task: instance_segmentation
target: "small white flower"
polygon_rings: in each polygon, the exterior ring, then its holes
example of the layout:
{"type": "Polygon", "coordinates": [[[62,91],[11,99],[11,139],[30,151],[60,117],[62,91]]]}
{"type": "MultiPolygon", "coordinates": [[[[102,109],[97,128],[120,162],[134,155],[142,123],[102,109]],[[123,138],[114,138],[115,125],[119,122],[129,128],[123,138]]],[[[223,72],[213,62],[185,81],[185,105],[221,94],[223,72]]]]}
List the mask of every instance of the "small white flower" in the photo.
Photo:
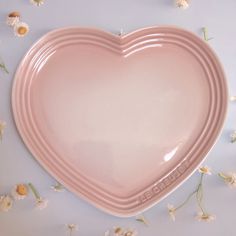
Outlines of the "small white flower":
{"type": "Polygon", "coordinates": [[[113,227],[113,230],[107,230],[104,235],[105,236],[137,236],[137,234],[138,234],[136,230],[132,229],[124,229],[120,227],[113,227]]]}
{"type": "Polygon", "coordinates": [[[42,210],[48,206],[48,200],[40,197],[41,198],[37,198],[36,200],[36,204],[35,205],[37,209],[42,210]]]}
{"type": "Polygon", "coordinates": [[[18,12],[13,12],[9,13],[6,20],[6,24],[10,26],[13,26],[17,24],[20,20],[20,13],[18,12]]]}
{"type": "Polygon", "coordinates": [[[183,9],[187,9],[189,6],[189,0],[176,0],[176,6],[183,9]]]}
{"type": "Polygon", "coordinates": [[[219,175],[229,187],[234,188],[236,187],[236,173],[229,173],[227,174],[219,173],[219,175]]]}
{"type": "Polygon", "coordinates": [[[197,220],[199,221],[210,222],[216,219],[216,216],[214,215],[209,214],[201,212],[199,212],[196,217],[197,220]]]}
{"type": "Polygon", "coordinates": [[[4,130],[6,126],[6,122],[0,120],[0,142],[2,140],[4,132],[4,130]]]}
{"type": "Polygon", "coordinates": [[[236,96],[230,96],[230,101],[236,101],[236,96]]]}
{"type": "Polygon", "coordinates": [[[174,206],[170,204],[168,204],[167,207],[169,215],[173,222],[174,220],[175,222],[176,217],[175,219],[175,214],[176,210],[174,206]]]}
{"type": "Polygon", "coordinates": [[[118,236],[123,235],[124,230],[120,227],[113,227],[113,234],[111,235],[118,236]]]}
{"type": "Polygon", "coordinates": [[[143,214],[136,216],[136,221],[140,222],[146,225],[147,227],[149,224],[147,220],[144,216],[143,214]]]}
{"type": "Polygon", "coordinates": [[[5,196],[0,196],[0,211],[8,212],[12,207],[13,205],[13,199],[8,195],[3,195],[5,196]]]}
{"type": "Polygon", "coordinates": [[[210,168],[206,166],[203,166],[199,168],[198,171],[203,174],[209,175],[213,174],[211,172],[211,169],[210,168]]]}
{"type": "Polygon", "coordinates": [[[138,234],[136,230],[132,229],[128,229],[124,231],[123,235],[126,236],[137,236],[137,234],[138,234]]]}
{"type": "Polygon", "coordinates": [[[29,28],[28,24],[27,24],[23,22],[18,22],[18,23],[14,25],[14,31],[15,35],[19,37],[23,37],[28,34],[29,30],[29,28]]]}
{"type": "Polygon", "coordinates": [[[231,143],[235,143],[236,141],[236,131],[233,131],[230,136],[230,139],[231,143]]]}
{"type": "Polygon", "coordinates": [[[78,231],[78,225],[76,224],[66,224],[66,226],[65,224],[66,228],[70,233],[71,236],[74,231],[78,231]]]}
{"type": "Polygon", "coordinates": [[[26,185],[24,184],[18,184],[14,186],[11,192],[11,194],[15,200],[21,200],[25,198],[28,194],[28,189],[26,185]]]}
{"type": "Polygon", "coordinates": [[[30,0],[30,4],[31,3],[36,6],[42,6],[40,5],[44,4],[44,0],[30,0]]]}

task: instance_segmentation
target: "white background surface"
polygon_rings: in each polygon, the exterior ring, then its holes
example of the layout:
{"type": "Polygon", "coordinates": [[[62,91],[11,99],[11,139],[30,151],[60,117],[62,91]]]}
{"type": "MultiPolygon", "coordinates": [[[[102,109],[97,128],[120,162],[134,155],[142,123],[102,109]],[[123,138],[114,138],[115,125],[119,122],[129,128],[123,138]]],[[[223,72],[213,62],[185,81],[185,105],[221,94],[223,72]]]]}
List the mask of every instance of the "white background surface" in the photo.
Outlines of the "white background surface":
{"type": "MultiPolygon", "coordinates": [[[[67,223],[75,223],[79,225],[79,231],[73,235],[97,236],[104,235],[105,230],[115,225],[137,228],[139,235],[147,236],[162,235],[166,236],[177,235],[185,236],[194,235],[236,236],[236,230],[234,221],[236,209],[236,190],[227,188],[216,176],[207,177],[205,183],[205,204],[207,209],[217,217],[215,222],[209,223],[197,222],[194,218],[197,208],[194,199],[184,208],[177,213],[177,219],[175,223],[169,220],[166,209],[167,203],[179,204],[195,188],[199,177],[197,173],[188,180],[172,194],[160,203],[145,213],[146,218],[151,222],[148,228],[132,219],[121,219],[107,215],[68,192],[60,193],[53,192],[49,187],[56,182],[38,165],[22,142],[20,137],[16,130],[11,112],[10,99],[11,89],[14,73],[22,57],[33,43],[43,35],[53,29],[66,26],[92,26],[116,33],[122,28],[126,33],[144,26],[159,25],[177,25],[189,30],[201,36],[201,27],[206,26],[209,30],[209,36],[215,37],[209,43],[218,55],[225,69],[231,95],[236,94],[236,45],[235,41],[236,33],[236,4],[236,0],[192,0],[190,8],[185,11],[175,8],[172,0],[96,0],[45,0],[45,4],[38,8],[30,4],[28,0],[0,0],[0,54],[9,68],[10,74],[6,75],[0,72],[0,119],[7,121],[7,127],[3,141],[0,145],[0,195],[9,192],[13,185],[20,182],[27,182],[31,181],[42,195],[49,199],[49,207],[42,211],[33,210],[34,201],[32,195],[26,200],[17,202],[12,210],[8,213],[0,213],[0,236],[60,236],[67,235],[63,225],[67,223]],[[30,26],[31,31],[27,37],[20,39],[14,36],[12,30],[6,26],[4,22],[7,14],[15,9],[21,12],[23,21],[27,22],[30,26]]],[[[229,135],[232,129],[236,129],[236,103],[230,103],[227,119],[221,137],[209,155],[206,162],[216,173],[220,171],[236,171],[236,145],[229,143],[229,135]]]]}

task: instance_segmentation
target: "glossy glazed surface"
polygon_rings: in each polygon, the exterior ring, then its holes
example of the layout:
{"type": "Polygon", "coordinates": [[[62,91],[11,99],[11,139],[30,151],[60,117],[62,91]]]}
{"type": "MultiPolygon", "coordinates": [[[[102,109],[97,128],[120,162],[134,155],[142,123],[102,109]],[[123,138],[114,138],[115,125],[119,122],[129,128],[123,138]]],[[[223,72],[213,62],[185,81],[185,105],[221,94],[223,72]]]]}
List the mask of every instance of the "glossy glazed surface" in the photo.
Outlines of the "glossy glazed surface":
{"type": "Polygon", "coordinates": [[[78,28],[70,28],[54,31],[46,35],[33,46],[23,60],[16,74],[13,90],[13,111],[18,128],[26,144],[39,162],[55,177],[72,191],[109,213],[124,216],[134,215],[155,203],[170,192],[190,174],[203,159],[214,143],[222,126],[227,106],[227,92],[223,73],[218,61],[208,46],[194,35],[186,31],[170,27],[151,27],[120,37],[94,29],[78,28]]]}

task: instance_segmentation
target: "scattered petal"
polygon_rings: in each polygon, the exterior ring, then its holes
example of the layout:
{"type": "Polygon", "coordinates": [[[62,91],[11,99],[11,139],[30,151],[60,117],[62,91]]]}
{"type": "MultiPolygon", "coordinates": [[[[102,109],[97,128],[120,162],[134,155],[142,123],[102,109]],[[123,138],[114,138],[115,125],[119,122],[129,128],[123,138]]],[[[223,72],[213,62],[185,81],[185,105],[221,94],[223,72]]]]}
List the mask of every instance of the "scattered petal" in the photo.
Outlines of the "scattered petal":
{"type": "Polygon", "coordinates": [[[209,175],[213,174],[211,172],[211,169],[210,168],[206,166],[203,166],[199,168],[198,171],[203,174],[209,175]]]}
{"type": "Polygon", "coordinates": [[[219,173],[219,175],[229,187],[234,188],[236,187],[236,173],[229,173],[227,174],[219,173]]]}
{"type": "Polygon", "coordinates": [[[180,8],[185,10],[186,9],[189,7],[189,0],[176,0],[176,6],[180,8]]]}
{"type": "Polygon", "coordinates": [[[45,209],[48,205],[48,200],[40,197],[41,198],[37,198],[36,200],[36,204],[35,205],[37,209],[41,210],[45,209]]]}
{"type": "Polygon", "coordinates": [[[175,217],[176,209],[173,205],[169,204],[168,203],[167,207],[169,215],[172,221],[175,221],[177,219],[175,217]]]}
{"type": "Polygon", "coordinates": [[[236,141],[236,131],[233,131],[230,136],[230,141],[231,143],[235,143],[236,141]]]}
{"type": "Polygon", "coordinates": [[[0,196],[0,211],[8,212],[12,207],[13,205],[13,199],[8,195],[3,195],[5,196],[0,196]]]}
{"type": "Polygon", "coordinates": [[[28,194],[28,187],[24,184],[18,184],[14,186],[11,192],[11,194],[15,200],[21,200],[25,198],[28,194]]]}
{"type": "Polygon", "coordinates": [[[4,132],[4,130],[6,126],[6,122],[0,120],[0,142],[2,140],[4,132]]]}
{"type": "Polygon", "coordinates": [[[216,219],[216,216],[214,215],[209,214],[201,212],[199,212],[196,217],[197,220],[199,221],[210,222],[216,219]]]}
{"type": "Polygon", "coordinates": [[[31,3],[36,6],[40,6],[44,4],[44,0],[30,0],[30,4],[31,3]]]}
{"type": "Polygon", "coordinates": [[[6,20],[6,24],[10,26],[15,26],[18,22],[19,24],[20,18],[20,13],[15,11],[16,12],[13,12],[9,13],[6,20]]]}
{"type": "Polygon", "coordinates": [[[14,25],[14,31],[15,35],[19,37],[23,37],[28,34],[29,30],[29,28],[28,24],[27,24],[23,22],[20,22],[14,25]]]}

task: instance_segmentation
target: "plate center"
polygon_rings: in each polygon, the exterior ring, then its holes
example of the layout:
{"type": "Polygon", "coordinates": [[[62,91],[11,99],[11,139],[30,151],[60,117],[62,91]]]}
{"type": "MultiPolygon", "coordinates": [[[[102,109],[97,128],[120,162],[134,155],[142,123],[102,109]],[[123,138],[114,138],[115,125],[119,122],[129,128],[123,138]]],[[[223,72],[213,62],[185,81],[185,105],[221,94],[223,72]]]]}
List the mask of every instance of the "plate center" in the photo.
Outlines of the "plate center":
{"type": "Polygon", "coordinates": [[[98,186],[117,196],[128,196],[139,191],[177,165],[198,137],[202,130],[209,111],[209,89],[206,76],[199,62],[190,52],[175,45],[169,44],[160,45],[154,48],[145,48],[126,57],[114,53],[98,46],[76,44],[58,49],[55,54],[51,55],[37,73],[32,84],[31,100],[33,113],[36,117],[37,126],[41,134],[46,134],[45,140],[49,140],[49,145],[73,166],[79,168],[79,172],[87,177],[98,186]]]}

